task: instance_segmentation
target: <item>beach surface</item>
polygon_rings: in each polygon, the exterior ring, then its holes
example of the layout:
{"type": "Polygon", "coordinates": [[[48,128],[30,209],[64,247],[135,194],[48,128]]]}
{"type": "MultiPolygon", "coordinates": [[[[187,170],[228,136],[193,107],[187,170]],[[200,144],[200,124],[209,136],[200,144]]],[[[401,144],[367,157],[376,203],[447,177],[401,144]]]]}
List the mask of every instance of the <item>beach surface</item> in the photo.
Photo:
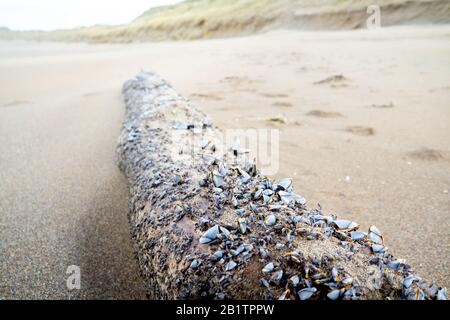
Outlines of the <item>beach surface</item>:
{"type": "Polygon", "coordinates": [[[133,253],[126,213],[128,193],[126,180],[117,167],[115,149],[124,113],[121,85],[141,68],[153,70],[172,83],[177,90],[210,115],[214,124],[223,129],[278,129],[280,134],[278,178],[293,177],[295,190],[306,198],[311,208],[320,203],[324,212],[357,221],[365,232],[370,225],[375,225],[383,232],[386,244],[396,257],[407,259],[423,277],[449,287],[450,149],[450,26],[403,26],[369,30],[326,32],[306,32],[282,30],[242,38],[139,44],[76,44],[12,41],[0,41],[0,257],[0,298],[146,298],[133,253]],[[75,264],[81,269],[81,289],[69,291],[66,285],[66,268],[75,264]]]}

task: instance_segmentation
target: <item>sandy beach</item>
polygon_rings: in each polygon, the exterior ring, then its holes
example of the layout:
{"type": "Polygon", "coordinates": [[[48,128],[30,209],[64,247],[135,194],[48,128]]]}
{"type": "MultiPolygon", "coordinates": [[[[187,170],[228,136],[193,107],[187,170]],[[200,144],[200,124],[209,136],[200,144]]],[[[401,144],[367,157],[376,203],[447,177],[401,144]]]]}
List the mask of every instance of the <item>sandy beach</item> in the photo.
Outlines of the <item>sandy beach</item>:
{"type": "Polygon", "coordinates": [[[296,190],[304,196],[312,208],[320,203],[324,211],[358,221],[365,232],[372,223],[383,232],[387,245],[393,254],[410,262],[422,276],[444,286],[449,286],[450,140],[450,26],[404,26],[369,30],[322,32],[308,32],[280,30],[242,38],[136,44],[77,44],[13,41],[0,41],[0,257],[0,298],[144,298],[127,222],[127,184],[116,164],[115,148],[124,112],[121,85],[141,68],[151,69],[173,84],[175,88],[210,115],[219,128],[276,128],[280,130],[280,168],[276,177],[293,177],[296,190]],[[66,270],[69,265],[81,266],[82,290],[70,293],[66,287],[66,270]],[[283,119],[282,123],[267,120],[275,117],[283,119]]]}

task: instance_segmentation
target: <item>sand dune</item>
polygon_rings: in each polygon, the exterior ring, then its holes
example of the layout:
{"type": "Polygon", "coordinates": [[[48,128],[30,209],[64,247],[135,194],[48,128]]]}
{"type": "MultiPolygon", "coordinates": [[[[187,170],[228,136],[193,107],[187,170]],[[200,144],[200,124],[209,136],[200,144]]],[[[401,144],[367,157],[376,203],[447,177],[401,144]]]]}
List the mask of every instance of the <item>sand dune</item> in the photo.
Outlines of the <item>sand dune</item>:
{"type": "Polygon", "coordinates": [[[99,42],[132,42],[170,40],[186,40],[247,35],[275,29],[328,30],[354,29],[366,27],[367,13],[367,6],[375,4],[380,5],[382,26],[387,26],[407,24],[441,24],[450,22],[450,3],[446,0],[321,0],[317,1],[297,0],[191,0],[175,5],[155,8],[148,11],[127,25],[115,26],[98,26],[86,27],[69,30],[59,30],[47,32],[34,31],[18,32],[0,28],[0,38],[7,39],[22,39],[99,42]]]}

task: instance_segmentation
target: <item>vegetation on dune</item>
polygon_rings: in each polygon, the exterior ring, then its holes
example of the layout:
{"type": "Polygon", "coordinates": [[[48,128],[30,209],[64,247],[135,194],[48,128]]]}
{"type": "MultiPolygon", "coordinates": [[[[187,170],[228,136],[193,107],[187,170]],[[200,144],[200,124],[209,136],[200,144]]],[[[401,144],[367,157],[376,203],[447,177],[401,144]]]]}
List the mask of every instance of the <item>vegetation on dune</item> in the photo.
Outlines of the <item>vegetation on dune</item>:
{"type": "Polygon", "coordinates": [[[276,28],[327,29],[351,29],[363,27],[367,16],[366,10],[367,6],[375,3],[381,6],[385,25],[413,22],[450,22],[450,5],[447,0],[303,0],[189,0],[179,4],[154,8],[147,11],[133,21],[126,25],[116,26],[96,26],[47,32],[39,31],[18,32],[0,28],[0,38],[18,38],[25,39],[106,42],[155,41],[162,40],[185,40],[250,34],[276,28]]]}

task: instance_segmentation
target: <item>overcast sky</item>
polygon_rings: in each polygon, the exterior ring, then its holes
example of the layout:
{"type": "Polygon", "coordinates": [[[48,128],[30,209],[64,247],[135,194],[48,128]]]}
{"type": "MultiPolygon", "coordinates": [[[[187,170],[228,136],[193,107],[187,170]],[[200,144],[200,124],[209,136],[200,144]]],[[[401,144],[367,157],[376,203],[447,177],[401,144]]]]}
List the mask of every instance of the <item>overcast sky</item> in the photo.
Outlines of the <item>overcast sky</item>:
{"type": "Polygon", "coordinates": [[[11,29],[22,30],[35,29],[48,30],[60,28],[71,28],[81,26],[87,26],[97,24],[121,24],[129,22],[147,10],[152,7],[180,2],[182,0],[0,0],[0,25],[11,29]]]}

